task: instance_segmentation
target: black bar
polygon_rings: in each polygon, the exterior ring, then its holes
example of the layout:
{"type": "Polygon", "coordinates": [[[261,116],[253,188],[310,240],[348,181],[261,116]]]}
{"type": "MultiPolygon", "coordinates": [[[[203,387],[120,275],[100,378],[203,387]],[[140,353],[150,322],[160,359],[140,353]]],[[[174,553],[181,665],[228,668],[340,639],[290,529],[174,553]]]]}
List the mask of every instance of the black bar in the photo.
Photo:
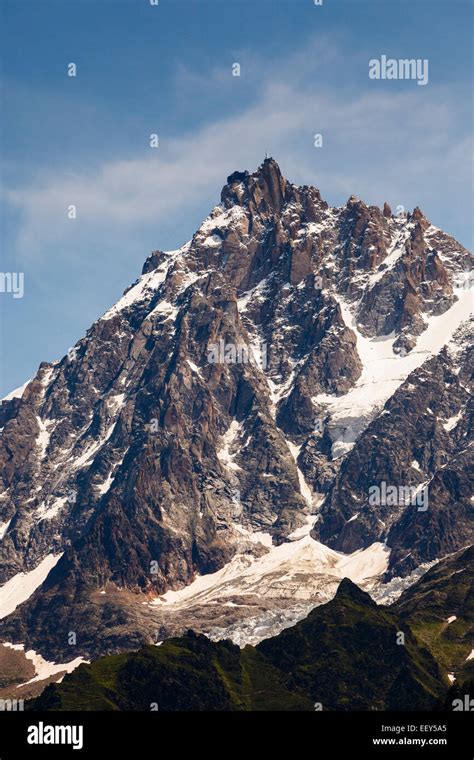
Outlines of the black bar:
{"type": "MultiPolygon", "coordinates": [[[[391,712],[343,712],[286,713],[160,712],[147,713],[89,712],[4,712],[0,714],[0,760],[17,760],[24,757],[90,758],[111,757],[136,759],[146,754],[154,760],[173,753],[180,757],[183,752],[192,752],[192,757],[221,757],[240,755],[251,758],[262,754],[262,758],[281,757],[283,748],[293,748],[289,760],[304,753],[309,759],[356,757],[426,759],[473,760],[474,716],[468,712],[395,713],[391,712]],[[29,744],[27,740],[31,726],[83,726],[83,748],[75,750],[71,745],[29,744]],[[386,740],[385,744],[373,743],[378,739],[386,740]],[[425,746],[420,746],[420,740],[425,740],[425,746]]],[[[80,736],[71,734],[68,738],[77,740],[80,736]]]]}

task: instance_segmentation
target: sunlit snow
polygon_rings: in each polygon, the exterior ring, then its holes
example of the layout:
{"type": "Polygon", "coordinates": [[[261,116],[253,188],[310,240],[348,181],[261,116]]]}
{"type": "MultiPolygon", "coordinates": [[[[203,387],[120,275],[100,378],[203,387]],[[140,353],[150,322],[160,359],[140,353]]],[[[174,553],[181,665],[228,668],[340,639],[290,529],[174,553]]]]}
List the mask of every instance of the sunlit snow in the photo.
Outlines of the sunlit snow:
{"type": "Polygon", "coordinates": [[[325,409],[330,414],[329,433],[333,442],[333,457],[337,458],[350,450],[358,437],[413,370],[419,367],[427,358],[436,354],[450,341],[454,333],[464,320],[468,319],[472,309],[472,291],[462,286],[454,290],[458,299],[448,311],[441,315],[429,317],[427,328],[418,338],[416,347],[404,357],[393,353],[392,346],[395,338],[393,334],[385,337],[367,338],[358,330],[352,311],[342,299],[338,298],[345,323],[354,331],[357,339],[357,350],[363,365],[362,374],[354,387],[344,396],[338,397],[327,394],[320,394],[312,398],[314,404],[325,409]]]}
{"type": "Polygon", "coordinates": [[[36,568],[27,573],[20,572],[5,583],[0,588],[0,619],[5,617],[13,612],[17,607],[28,599],[42,584],[51,570],[57,564],[63,553],[56,555],[50,554],[41,561],[36,568]]]}
{"type": "MultiPolygon", "coordinates": [[[[35,676],[17,687],[23,686],[46,679],[60,672],[70,673],[82,663],[87,664],[89,661],[81,657],[78,657],[66,663],[58,664],[46,660],[34,650],[25,651],[25,657],[33,663],[35,670],[35,676]]],[[[24,644],[12,644],[8,642],[3,642],[2,645],[8,648],[18,651],[24,651],[24,644]]]]}

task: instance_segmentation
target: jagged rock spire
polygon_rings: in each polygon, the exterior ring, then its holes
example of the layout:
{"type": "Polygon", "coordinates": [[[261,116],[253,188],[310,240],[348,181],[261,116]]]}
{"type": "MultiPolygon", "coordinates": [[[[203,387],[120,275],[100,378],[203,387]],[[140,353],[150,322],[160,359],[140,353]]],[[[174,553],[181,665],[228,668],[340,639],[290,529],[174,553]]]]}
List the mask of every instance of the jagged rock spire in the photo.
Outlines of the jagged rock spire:
{"type": "Polygon", "coordinates": [[[284,178],[277,162],[272,158],[266,158],[254,173],[236,171],[227,178],[227,182],[221,193],[221,201],[227,206],[235,204],[253,204],[256,210],[260,211],[265,210],[271,213],[280,213],[286,197],[287,182],[284,178]]]}

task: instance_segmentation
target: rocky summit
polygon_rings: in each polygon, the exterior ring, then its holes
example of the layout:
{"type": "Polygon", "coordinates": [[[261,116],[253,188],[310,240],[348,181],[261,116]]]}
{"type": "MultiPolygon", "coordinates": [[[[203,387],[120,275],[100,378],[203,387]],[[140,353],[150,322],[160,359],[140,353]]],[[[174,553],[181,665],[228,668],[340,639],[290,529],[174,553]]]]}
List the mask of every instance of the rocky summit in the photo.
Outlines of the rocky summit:
{"type": "MultiPolygon", "coordinates": [[[[398,216],[351,196],[344,206],[331,208],[315,187],[291,185],[271,158],[254,171],[231,173],[216,205],[189,242],[176,251],[155,251],[146,259],[141,276],[60,361],[41,364],[35,377],[5,398],[0,407],[0,641],[48,662],[68,663],[133,649],[193,630],[214,642],[229,638],[238,646],[255,645],[302,620],[314,608],[333,599],[342,578],[348,578],[378,601],[393,601],[436,563],[473,543],[472,438],[471,253],[428,220],[419,208],[398,216]]],[[[271,671],[280,658],[277,642],[252,652],[251,659],[271,671]]],[[[318,698],[310,683],[302,683],[292,703],[296,709],[318,698]]],[[[199,639],[185,645],[194,652],[212,645],[199,639]]],[[[274,676],[285,699],[285,680],[280,672],[274,676]]],[[[230,646],[219,657],[239,658],[230,646]]]]}

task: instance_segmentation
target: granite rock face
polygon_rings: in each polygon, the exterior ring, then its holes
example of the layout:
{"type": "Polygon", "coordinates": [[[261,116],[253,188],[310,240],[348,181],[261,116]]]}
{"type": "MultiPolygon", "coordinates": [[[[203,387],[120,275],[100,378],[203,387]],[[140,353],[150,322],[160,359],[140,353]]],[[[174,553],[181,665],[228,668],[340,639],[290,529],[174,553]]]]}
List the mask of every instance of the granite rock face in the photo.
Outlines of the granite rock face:
{"type": "Polygon", "coordinates": [[[391,547],[390,574],[407,575],[422,562],[437,559],[473,542],[473,520],[471,495],[473,490],[471,445],[473,426],[472,396],[469,390],[474,368],[469,329],[461,329],[456,335],[455,348],[445,348],[410,375],[386,403],[382,412],[364,431],[344,460],[321,510],[315,533],[320,540],[341,551],[349,552],[382,539],[391,547]],[[392,504],[388,498],[380,504],[371,499],[371,485],[383,483],[410,487],[424,498],[414,498],[412,505],[392,504]]]}
{"type": "Polygon", "coordinates": [[[84,654],[118,650],[149,641],[154,620],[145,621],[143,604],[222,569],[236,556],[257,558],[306,534],[339,552],[352,553],[383,542],[391,549],[386,578],[408,575],[422,563],[440,558],[472,542],[473,524],[468,480],[472,415],[469,399],[472,363],[467,322],[469,252],[426,219],[420,210],[395,217],[386,203],[382,211],[353,197],[342,208],[330,208],[315,188],[288,183],[274,159],[266,159],[256,172],[235,172],[229,177],[217,205],[186,245],[174,252],[155,251],[146,259],[141,277],[59,362],[42,364],[23,392],[1,403],[0,466],[0,587],[21,574],[46,572],[29,598],[19,598],[2,613],[0,640],[22,642],[58,658],[68,653],[67,633],[79,630],[77,651],[84,654]],[[369,503],[369,489],[383,481],[394,486],[427,486],[429,509],[369,503]]]}

